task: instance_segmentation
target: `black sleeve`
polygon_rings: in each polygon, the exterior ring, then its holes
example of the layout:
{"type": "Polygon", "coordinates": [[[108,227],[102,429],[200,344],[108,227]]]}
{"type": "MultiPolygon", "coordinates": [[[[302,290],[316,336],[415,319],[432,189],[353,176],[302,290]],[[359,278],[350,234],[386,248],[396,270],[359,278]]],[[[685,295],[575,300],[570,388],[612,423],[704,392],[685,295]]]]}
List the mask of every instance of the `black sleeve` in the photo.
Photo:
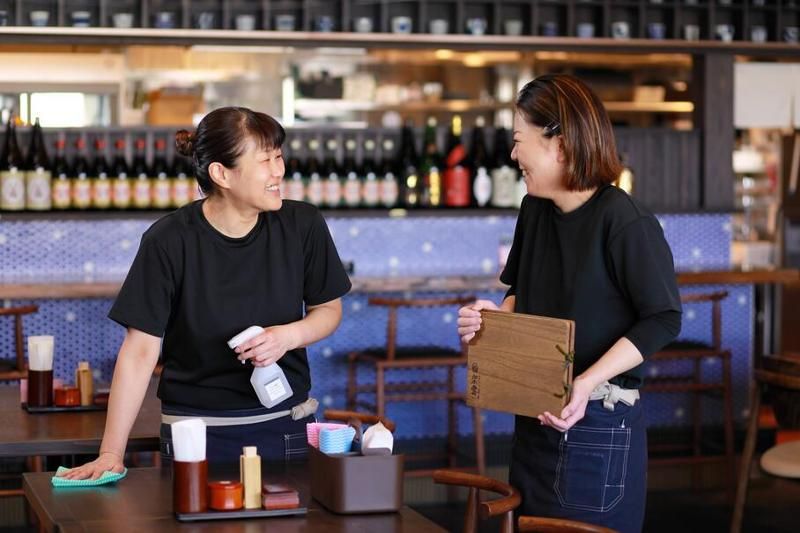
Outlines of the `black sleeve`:
{"type": "Polygon", "coordinates": [[[636,310],[638,320],[625,335],[637,348],[643,356],[651,355],[673,340],[680,333],[682,311],[672,255],[661,228],[654,216],[644,216],[630,223],[609,240],[610,258],[618,284],[636,310]]]}
{"type": "Polygon", "coordinates": [[[523,234],[527,212],[528,210],[529,196],[526,195],[523,199],[516,223],[512,244],[505,267],[500,275],[500,282],[510,286],[504,298],[516,295],[516,290],[517,277],[519,266],[520,256],[522,248],[523,234]]]}
{"type": "Polygon", "coordinates": [[[157,242],[145,234],[143,238],[136,256],[119,293],[108,315],[113,320],[123,326],[137,329],[154,336],[163,337],[171,311],[173,298],[176,291],[176,281],[175,272],[167,254],[157,242]]]}
{"type": "Polygon", "coordinates": [[[322,214],[315,209],[313,219],[307,232],[303,243],[304,257],[304,302],[308,305],[318,305],[342,297],[351,289],[351,283],[342,263],[322,214]]]}

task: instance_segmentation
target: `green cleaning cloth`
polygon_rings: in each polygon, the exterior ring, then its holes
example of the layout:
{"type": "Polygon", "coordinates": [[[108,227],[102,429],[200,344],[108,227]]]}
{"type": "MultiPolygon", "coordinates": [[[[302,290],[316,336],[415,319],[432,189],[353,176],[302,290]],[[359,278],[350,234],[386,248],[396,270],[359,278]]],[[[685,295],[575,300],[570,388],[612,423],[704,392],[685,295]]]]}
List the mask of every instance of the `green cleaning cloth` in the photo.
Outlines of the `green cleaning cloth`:
{"type": "Polygon", "coordinates": [[[125,477],[127,473],[127,468],[120,473],[116,473],[109,471],[105,471],[99,478],[94,480],[88,479],[79,480],[67,479],[58,476],[70,469],[64,467],[59,467],[55,476],[52,477],[51,482],[54,487],[90,487],[113,483],[125,477]]]}

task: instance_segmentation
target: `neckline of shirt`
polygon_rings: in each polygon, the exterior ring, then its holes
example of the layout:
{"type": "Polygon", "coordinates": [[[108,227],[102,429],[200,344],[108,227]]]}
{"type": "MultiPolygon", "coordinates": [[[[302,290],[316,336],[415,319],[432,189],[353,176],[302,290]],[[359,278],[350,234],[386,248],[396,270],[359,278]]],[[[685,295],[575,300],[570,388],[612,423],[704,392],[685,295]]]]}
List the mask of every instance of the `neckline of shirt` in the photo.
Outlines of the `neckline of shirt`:
{"type": "Polygon", "coordinates": [[[202,226],[219,241],[227,245],[236,246],[245,246],[249,244],[254,240],[260,232],[264,222],[265,214],[264,212],[259,213],[258,220],[252,229],[245,235],[241,237],[231,237],[222,233],[211,224],[206,217],[202,209],[202,205],[205,199],[194,203],[195,215],[199,220],[202,226]]]}
{"type": "Polygon", "coordinates": [[[608,189],[611,185],[608,184],[599,186],[589,199],[576,209],[566,213],[562,212],[555,203],[551,201],[553,212],[558,219],[565,221],[577,219],[589,211],[590,206],[592,206],[600,196],[602,192],[608,189]]]}

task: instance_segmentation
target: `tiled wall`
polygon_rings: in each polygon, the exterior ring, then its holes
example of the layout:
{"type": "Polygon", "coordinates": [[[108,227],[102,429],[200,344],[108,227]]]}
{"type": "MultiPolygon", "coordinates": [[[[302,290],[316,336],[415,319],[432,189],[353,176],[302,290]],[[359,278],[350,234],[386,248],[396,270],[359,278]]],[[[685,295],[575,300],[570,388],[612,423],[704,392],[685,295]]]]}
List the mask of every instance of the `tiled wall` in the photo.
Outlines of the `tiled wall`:
{"type": "MultiPolygon", "coordinates": [[[[342,258],[354,262],[356,275],[373,276],[473,275],[497,273],[498,241],[513,234],[515,217],[439,216],[395,219],[351,217],[331,218],[328,222],[342,258]]],[[[0,220],[0,283],[29,278],[116,279],[125,274],[136,251],[140,235],[152,221],[132,220],[76,220],[12,222],[0,220]]],[[[38,300],[39,313],[25,318],[25,334],[52,334],[56,336],[56,375],[69,380],[78,359],[89,359],[101,380],[110,380],[115,356],[124,331],[105,317],[112,301],[108,299],[38,300]]],[[[343,322],[335,335],[310,348],[314,393],[325,406],[344,406],[346,352],[384,342],[386,313],[369,307],[364,294],[352,294],[345,297],[343,322]]],[[[674,253],[677,269],[725,268],[728,263],[730,243],[730,217],[726,215],[664,215],[659,217],[674,253]]],[[[732,350],[734,363],[735,411],[740,420],[746,415],[747,385],[750,367],[753,331],[752,288],[748,286],[725,287],[732,293],[723,305],[724,343],[732,350]]],[[[409,317],[401,316],[400,343],[457,345],[454,309],[420,311],[409,317]]],[[[389,405],[388,415],[397,421],[401,437],[442,435],[445,430],[443,403],[389,405]]],[[[689,402],[682,396],[645,399],[649,422],[653,425],[683,425],[689,415],[689,402]]],[[[685,308],[683,336],[707,339],[710,328],[708,311],[698,306],[685,308]]],[[[485,412],[486,433],[509,433],[513,428],[513,417],[500,413],[485,412]]],[[[0,353],[12,353],[11,325],[0,322],[0,353]]],[[[459,412],[460,430],[471,432],[471,414],[462,407],[459,412]]],[[[392,379],[421,379],[421,371],[409,371],[392,379]]],[[[719,407],[711,403],[706,415],[715,420],[719,419],[719,407]]],[[[477,295],[500,302],[502,291],[477,295]]],[[[704,370],[713,375],[719,371],[716,364],[704,363],[704,370]]],[[[665,372],[671,369],[650,367],[648,373],[665,372]]]]}

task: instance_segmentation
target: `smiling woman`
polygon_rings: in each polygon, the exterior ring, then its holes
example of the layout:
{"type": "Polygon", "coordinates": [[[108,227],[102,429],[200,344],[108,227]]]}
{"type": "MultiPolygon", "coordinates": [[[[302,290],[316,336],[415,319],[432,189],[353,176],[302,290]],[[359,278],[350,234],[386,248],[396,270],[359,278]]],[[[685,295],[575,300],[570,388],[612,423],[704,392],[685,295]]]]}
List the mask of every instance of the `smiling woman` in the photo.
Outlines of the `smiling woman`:
{"type": "Polygon", "coordinates": [[[310,204],[280,199],[279,186],[285,170],[280,148],[286,135],[278,122],[267,115],[244,108],[229,107],[214,110],[201,121],[196,132],[181,131],[176,134],[177,150],[191,157],[199,185],[208,196],[160,219],[144,233],[137,255],[108,316],[128,329],[114,371],[105,434],[98,459],[64,474],[70,478],[96,477],[106,470],[120,471],[127,438],[159,354],[164,364],[158,394],[162,402],[161,450],[166,460],[172,457],[171,424],[191,416],[207,421],[207,460],[236,463],[244,445],[254,445],[266,460],[289,460],[305,454],[305,423],[314,418],[309,397],[311,379],[305,347],[332,334],[341,320],[341,298],[351,287],[322,215],[310,204]],[[294,394],[276,405],[263,406],[250,382],[255,367],[265,367],[278,364],[294,394]],[[253,325],[258,334],[231,350],[226,341],[253,325]]]}

